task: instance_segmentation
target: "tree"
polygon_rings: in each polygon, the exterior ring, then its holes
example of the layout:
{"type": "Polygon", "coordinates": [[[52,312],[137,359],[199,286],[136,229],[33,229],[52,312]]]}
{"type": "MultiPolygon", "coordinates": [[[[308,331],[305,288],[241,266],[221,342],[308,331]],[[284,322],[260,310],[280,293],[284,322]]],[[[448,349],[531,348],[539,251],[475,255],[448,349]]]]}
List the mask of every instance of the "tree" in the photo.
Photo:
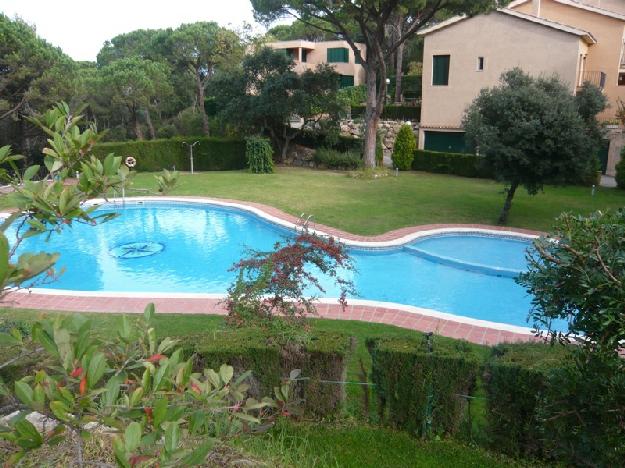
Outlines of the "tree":
{"type": "Polygon", "coordinates": [[[118,106],[127,113],[133,126],[136,138],[143,139],[140,116],[142,114],[150,131],[151,137],[155,139],[155,131],[151,121],[150,109],[157,105],[158,101],[172,92],[168,79],[168,70],[166,66],[160,63],[136,58],[128,58],[115,61],[99,70],[99,79],[111,106],[118,106]]]}
{"type": "Polygon", "coordinates": [[[215,22],[200,22],[191,24],[184,24],[174,31],[171,38],[174,58],[194,78],[196,94],[196,105],[202,117],[203,132],[209,136],[209,126],[208,117],[204,108],[206,86],[218,67],[228,68],[237,64],[243,53],[243,48],[237,35],[233,31],[220,27],[215,22]]]}
{"type": "Polygon", "coordinates": [[[500,224],[505,224],[517,187],[522,186],[532,195],[538,193],[546,182],[559,183],[582,178],[592,171],[597,152],[596,142],[588,138],[587,126],[578,111],[578,106],[568,87],[556,78],[533,78],[517,68],[503,74],[499,86],[482,90],[466,112],[463,123],[468,143],[485,158],[485,164],[491,167],[496,177],[507,184],[506,197],[499,219],[500,224]]]}
{"type": "Polygon", "coordinates": [[[367,97],[364,131],[364,159],[366,167],[375,168],[375,154],[378,122],[384,106],[387,72],[386,57],[390,56],[407,40],[434,18],[437,13],[444,11],[450,14],[476,14],[499,4],[496,0],[365,0],[359,2],[316,0],[252,0],[256,18],[267,23],[282,17],[293,17],[329,33],[338,35],[346,40],[352,49],[356,57],[360,58],[366,73],[367,97]],[[404,14],[409,25],[403,33],[394,39],[387,40],[387,27],[393,15],[404,14]],[[367,47],[367,56],[363,57],[356,43],[361,39],[367,47]],[[358,24],[358,38],[350,29],[350,24],[358,24]]]}
{"type": "Polygon", "coordinates": [[[587,217],[565,213],[558,218],[553,232],[549,236],[536,240],[528,255],[528,271],[520,275],[518,282],[532,294],[533,309],[531,317],[537,330],[544,330],[554,338],[562,337],[560,331],[551,326],[553,321],[567,321],[569,333],[580,335],[579,339],[591,350],[598,350],[613,355],[625,340],[625,209],[611,212],[597,212],[587,217]]]}
{"type": "Polygon", "coordinates": [[[256,53],[245,57],[242,69],[219,75],[211,83],[211,88],[223,118],[240,128],[269,133],[272,141],[279,150],[280,160],[284,162],[291,141],[306,127],[315,127],[335,121],[343,106],[337,96],[339,85],[339,78],[332,68],[327,66],[320,66],[315,70],[308,70],[302,74],[295,73],[292,59],[283,53],[268,48],[264,48],[256,53]],[[293,117],[301,118],[303,122],[295,127],[290,126],[293,117]]]}

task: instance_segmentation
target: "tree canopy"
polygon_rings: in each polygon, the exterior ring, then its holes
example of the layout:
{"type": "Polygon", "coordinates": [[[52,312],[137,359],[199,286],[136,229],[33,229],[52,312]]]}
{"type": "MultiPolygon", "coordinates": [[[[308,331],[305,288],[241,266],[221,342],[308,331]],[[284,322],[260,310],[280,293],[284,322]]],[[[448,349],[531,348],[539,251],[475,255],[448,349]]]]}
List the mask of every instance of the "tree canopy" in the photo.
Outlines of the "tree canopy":
{"type": "Polygon", "coordinates": [[[485,158],[485,163],[491,167],[496,177],[508,185],[506,199],[499,220],[501,224],[505,223],[517,188],[522,185],[532,195],[538,193],[546,182],[559,183],[574,180],[579,180],[590,173],[596,164],[597,142],[589,136],[587,123],[580,114],[578,104],[566,85],[556,77],[534,78],[517,69],[503,73],[499,86],[482,90],[465,114],[463,124],[469,144],[485,158]]]}
{"type": "Polygon", "coordinates": [[[284,160],[287,153],[289,144],[303,128],[332,121],[343,108],[337,96],[340,78],[330,66],[319,66],[314,70],[308,70],[301,74],[295,72],[292,59],[285,54],[268,48],[262,48],[258,52],[246,56],[241,69],[221,74],[212,82],[211,87],[222,116],[233,125],[253,131],[268,132],[274,143],[280,150],[280,157],[284,160]],[[299,128],[291,127],[290,122],[292,118],[304,120],[299,128]]]}

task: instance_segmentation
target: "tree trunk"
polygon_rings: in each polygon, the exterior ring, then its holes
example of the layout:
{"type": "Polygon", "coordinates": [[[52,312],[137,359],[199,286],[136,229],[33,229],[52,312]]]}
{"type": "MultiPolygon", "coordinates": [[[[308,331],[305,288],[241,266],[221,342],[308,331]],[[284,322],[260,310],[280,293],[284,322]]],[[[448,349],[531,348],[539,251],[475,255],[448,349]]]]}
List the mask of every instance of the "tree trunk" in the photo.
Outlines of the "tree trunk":
{"type": "Polygon", "coordinates": [[[152,122],[150,112],[146,107],[145,112],[145,117],[148,128],[150,134],[150,138],[152,139],[156,139],[156,134],[154,126],[152,122]]]}
{"type": "Polygon", "coordinates": [[[204,95],[204,86],[202,82],[201,77],[197,71],[195,75],[196,79],[196,93],[198,102],[197,103],[202,120],[203,133],[207,136],[210,134],[208,117],[204,105],[205,100],[204,95]]]}
{"type": "Polygon", "coordinates": [[[403,64],[404,42],[398,46],[396,57],[396,71],[395,94],[395,102],[400,104],[403,100],[402,93],[402,74],[403,64]]]}
{"type": "Polygon", "coordinates": [[[512,181],[511,185],[507,191],[506,199],[498,221],[498,225],[505,225],[507,221],[508,216],[512,203],[513,198],[517,189],[519,185],[519,181],[512,181]]]}
{"type": "Polygon", "coordinates": [[[134,127],[134,129],[135,135],[138,140],[143,140],[144,138],[143,131],[142,131],[140,122],[138,116],[138,111],[135,107],[131,110],[134,127]]]}
{"type": "Polygon", "coordinates": [[[375,168],[376,164],[376,147],[377,131],[379,119],[382,110],[378,104],[377,93],[377,82],[376,84],[377,73],[375,69],[375,64],[366,70],[366,77],[367,97],[364,122],[364,154],[363,159],[365,168],[375,168]]]}

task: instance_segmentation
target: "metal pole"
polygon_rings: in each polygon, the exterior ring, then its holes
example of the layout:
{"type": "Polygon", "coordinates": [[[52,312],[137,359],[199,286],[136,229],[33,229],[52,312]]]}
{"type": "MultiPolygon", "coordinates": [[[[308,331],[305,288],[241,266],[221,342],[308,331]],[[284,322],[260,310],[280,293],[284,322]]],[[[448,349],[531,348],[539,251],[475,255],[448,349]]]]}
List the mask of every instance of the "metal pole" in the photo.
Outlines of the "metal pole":
{"type": "Polygon", "coordinates": [[[195,145],[191,145],[190,148],[190,164],[191,174],[194,174],[194,167],[193,150],[193,146],[195,145]]]}
{"type": "Polygon", "coordinates": [[[193,147],[198,144],[199,144],[199,141],[195,141],[194,143],[190,144],[185,141],[183,144],[189,146],[190,150],[190,170],[191,174],[194,174],[194,166],[193,151],[193,147]]]}

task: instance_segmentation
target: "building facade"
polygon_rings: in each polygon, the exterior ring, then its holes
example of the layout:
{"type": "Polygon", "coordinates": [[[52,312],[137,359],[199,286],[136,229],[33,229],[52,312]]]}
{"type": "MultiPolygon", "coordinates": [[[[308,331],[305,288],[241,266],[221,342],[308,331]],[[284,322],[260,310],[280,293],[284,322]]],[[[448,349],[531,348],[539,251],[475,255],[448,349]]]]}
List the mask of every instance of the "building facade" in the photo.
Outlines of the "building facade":
{"type": "MultiPolygon", "coordinates": [[[[320,64],[328,64],[332,65],[341,78],[341,87],[361,85],[365,83],[365,73],[362,65],[347,42],[342,40],[333,41],[315,42],[300,40],[292,40],[267,43],[266,45],[276,50],[282,50],[294,59],[296,72],[302,73],[307,70],[313,70],[320,64]]],[[[366,57],[366,46],[362,44],[356,44],[360,51],[362,57],[366,57]]]]}
{"type": "MultiPolygon", "coordinates": [[[[482,88],[496,86],[503,71],[517,67],[534,76],[557,74],[568,85],[573,93],[587,80],[601,87],[609,100],[609,108],[598,117],[602,120],[614,119],[619,100],[625,101],[625,14],[604,9],[625,10],[625,0],[516,0],[506,8],[474,17],[455,17],[420,32],[424,37],[424,57],[421,122],[419,144],[420,148],[441,151],[461,152],[465,150],[462,120],[465,111],[482,88]]],[[[608,173],[612,173],[615,160],[603,161],[608,173]]],[[[608,158],[607,147],[604,158],[608,158]]]]}

